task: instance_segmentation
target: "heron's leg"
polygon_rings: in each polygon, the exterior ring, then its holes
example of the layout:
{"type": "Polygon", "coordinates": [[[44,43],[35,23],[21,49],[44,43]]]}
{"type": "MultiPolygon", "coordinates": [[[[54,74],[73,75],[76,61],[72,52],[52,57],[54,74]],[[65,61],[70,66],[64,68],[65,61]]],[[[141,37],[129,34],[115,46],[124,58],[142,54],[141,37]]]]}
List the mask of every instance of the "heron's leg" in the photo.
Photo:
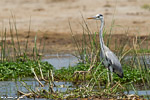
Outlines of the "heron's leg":
{"type": "Polygon", "coordinates": [[[113,83],[113,71],[112,67],[109,67],[109,69],[111,73],[110,80],[112,85],[113,83]]]}
{"type": "Polygon", "coordinates": [[[108,82],[108,87],[110,84],[110,79],[109,68],[107,68],[107,72],[108,82]]]}

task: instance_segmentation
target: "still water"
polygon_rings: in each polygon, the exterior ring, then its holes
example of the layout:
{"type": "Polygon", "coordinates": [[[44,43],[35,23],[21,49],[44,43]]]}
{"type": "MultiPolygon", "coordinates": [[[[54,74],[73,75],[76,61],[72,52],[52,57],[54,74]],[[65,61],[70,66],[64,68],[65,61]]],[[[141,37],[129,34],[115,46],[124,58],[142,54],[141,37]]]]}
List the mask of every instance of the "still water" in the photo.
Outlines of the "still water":
{"type": "Polygon", "coordinates": [[[48,55],[44,56],[47,58],[42,60],[42,61],[46,61],[51,64],[57,69],[59,69],[63,67],[73,66],[77,64],[78,63],[78,59],[74,56],[70,54],[64,54],[60,55],[54,54],[56,55],[48,55]]]}
{"type": "MultiPolygon", "coordinates": [[[[41,87],[37,81],[35,79],[31,78],[24,78],[20,81],[0,81],[0,95],[1,99],[6,98],[6,97],[12,99],[10,98],[14,99],[17,98],[18,94],[17,96],[17,92],[18,90],[23,92],[25,93],[29,93],[29,92],[24,86],[23,81],[27,86],[29,88],[30,88],[35,91],[38,89],[41,90],[39,89],[43,89],[48,90],[49,85],[47,83],[46,85],[44,81],[40,81],[44,84],[45,84],[45,87],[41,87]]],[[[54,90],[55,91],[59,91],[64,92],[68,89],[72,90],[74,88],[70,88],[72,87],[72,83],[70,82],[56,82],[55,80],[54,84],[57,85],[53,88],[54,90]]],[[[24,100],[29,100],[28,98],[24,98],[24,100]]],[[[38,99],[41,100],[46,100],[44,99],[38,99]]]]}

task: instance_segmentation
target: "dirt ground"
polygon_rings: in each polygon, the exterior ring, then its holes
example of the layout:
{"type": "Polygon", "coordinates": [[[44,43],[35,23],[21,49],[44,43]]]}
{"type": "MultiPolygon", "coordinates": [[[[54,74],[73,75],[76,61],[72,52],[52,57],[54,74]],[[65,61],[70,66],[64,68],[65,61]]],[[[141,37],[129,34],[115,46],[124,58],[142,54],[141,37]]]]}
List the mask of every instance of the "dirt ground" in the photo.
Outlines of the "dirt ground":
{"type": "MultiPolygon", "coordinates": [[[[24,46],[26,40],[29,39],[29,47],[32,47],[34,44],[34,38],[37,33],[38,47],[40,44],[40,40],[42,44],[45,39],[46,52],[50,53],[68,53],[73,51],[74,47],[69,26],[70,21],[72,29],[76,36],[81,37],[83,30],[81,24],[79,24],[83,22],[82,15],[84,18],[93,16],[99,13],[103,14],[105,18],[105,29],[109,32],[111,28],[112,20],[115,22],[113,26],[112,34],[117,38],[122,34],[135,35],[137,34],[142,36],[149,35],[150,31],[149,32],[150,22],[150,10],[142,8],[144,5],[149,4],[150,6],[150,0],[0,0],[0,24],[1,34],[6,27],[7,33],[7,37],[8,43],[10,40],[10,22],[14,29],[13,23],[13,19],[15,19],[18,32],[19,40],[24,46]],[[29,27],[30,25],[30,35],[28,35],[29,27]],[[16,18],[11,18],[13,14],[16,18]]],[[[89,26],[92,32],[98,31],[100,22],[93,20],[87,20],[85,19],[89,26]]]]}

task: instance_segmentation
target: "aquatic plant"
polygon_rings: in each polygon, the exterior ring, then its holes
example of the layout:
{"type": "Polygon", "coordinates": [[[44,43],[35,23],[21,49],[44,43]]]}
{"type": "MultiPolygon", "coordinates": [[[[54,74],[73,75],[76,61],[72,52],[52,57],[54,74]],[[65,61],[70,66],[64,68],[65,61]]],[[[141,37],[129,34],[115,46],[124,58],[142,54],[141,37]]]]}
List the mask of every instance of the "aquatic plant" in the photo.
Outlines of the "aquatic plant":
{"type": "Polygon", "coordinates": [[[49,69],[53,69],[53,66],[50,64],[46,62],[36,61],[34,61],[29,59],[24,61],[19,60],[15,61],[6,61],[0,64],[0,81],[3,80],[12,79],[16,79],[20,77],[20,78],[25,77],[29,77],[27,76],[33,77],[34,75],[31,70],[31,68],[34,68],[36,73],[39,75],[40,75],[40,70],[39,63],[42,69],[42,71],[45,75],[47,73],[49,69]]]}
{"type": "Polygon", "coordinates": [[[31,46],[29,47],[33,49],[32,50],[27,50],[29,49],[28,38],[30,34],[30,27],[31,21],[30,19],[29,27],[28,36],[25,42],[25,47],[23,43],[23,48],[22,46],[19,39],[18,34],[17,26],[15,18],[15,17],[12,13],[12,21],[10,18],[9,23],[10,29],[9,27],[10,37],[10,41],[6,40],[9,38],[8,35],[8,31],[6,28],[2,29],[1,35],[0,48],[1,46],[0,55],[0,81],[2,80],[13,79],[17,79],[18,77],[22,78],[21,77],[33,76],[34,75],[31,70],[31,68],[34,68],[36,73],[39,74],[40,74],[40,69],[39,64],[43,70],[42,71],[44,74],[48,72],[49,69],[53,70],[53,66],[52,65],[47,63],[48,62],[42,62],[41,59],[41,53],[43,53],[44,49],[44,45],[42,52],[39,52],[37,45],[37,34],[35,37],[34,41],[34,45],[32,48],[31,46]],[[33,50],[33,53],[32,51],[33,50]]]}

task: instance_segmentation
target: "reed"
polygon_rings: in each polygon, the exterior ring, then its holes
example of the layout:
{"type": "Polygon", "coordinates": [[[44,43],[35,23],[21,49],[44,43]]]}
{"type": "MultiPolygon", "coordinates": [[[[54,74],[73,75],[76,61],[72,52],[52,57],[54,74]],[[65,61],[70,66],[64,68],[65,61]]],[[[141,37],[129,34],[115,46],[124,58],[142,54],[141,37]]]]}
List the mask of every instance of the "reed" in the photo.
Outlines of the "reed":
{"type": "MultiPolygon", "coordinates": [[[[35,68],[36,69],[35,73],[36,72],[40,70],[40,68],[36,68],[38,64],[41,64],[41,67],[43,70],[44,75],[47,71],[47,69],[53,69],[53,66],[47,63],[48,62],[43,62],[41,61],[41,57],[40,52],[41,52],[39,47],[37,47],[37,33],[34,39],[34,46],[29,46],[29,42],[28,44],[29,41],[31,18],[30,19],[29,27],[28,36],[26,40],[24,43],[20,42],[16,22],[15,16],[12,13],[12,19],[9,20],[9,29],[3,27],[3,28],[0,35],[1,36],[0,45],[1,50],[0,51],[0,63],[1,61],[0,68],[0,80],[15,79],[19,77],[33,76],[34,74],[31,73],[31,67],[35,68]],[[29,51],[29,47],[34,51],[32,53],[30,49],[29,51]],[[44,66],[44,70],[43,68],[44,66]],[[25,44],[25,47],[24,45],[25,44]]],[[[43,51],[44,53],[44,46],[42,47],[42,43],[40,43],[42,48],[42,53],[43,51]]],[[[40,74],[39,72],[38,74],[40,74]]]]}
{"type": "MultiPolygon", "coordinates": [[[[133,37],[133,40],[130,40],[129,41],[129,37],[127,35],[126,37],[128,40],[127,42],[123,42],[123,43],[118,45],[116,41],[114,45],[115,50],[114,50],[117,55],[118,55],[123,67],[124,72],[124,76],[125,75],[123,79],[118,78],[115,74],[114,77],[114,82],[120,86],[121,86],[123,91],[128,91],[124,88],[128,87],[127,83],[133,84],[132,86],[134,91],[136,91],[136,88],[135,88],[137,84],[143,84],[146,91],[147,90],[150,88],[150,85],[148,85],[150,82],[150,75],[148,65],[149,65],[147,60],[150,58],[146,55],[148,52],[147,46],[144,50],[145,51],[142,51],[143,49],[142,45],[146,39],[140,39],[140,36],[136,35],[137,36],[133,37]],[[130,63],[125,59],[128,57],[131,56],[130,63]],[[132,42],[128,42],[131,41],[133,41],[133,44],[132,42]],[[140,57],[141,55],[141,59],[140,57]]],[[[103,82],[106,82],[107,78],[104,78],[108,76],[103,76],[105,70],[103,69],[99,69],[101,70],[97,71],[97,68],[101,67],[105,68],[101,65],[99,65],[101,61],[99,61],[99,57],[100,47],[99,45],[97,32],[93,33],[89,30],[87,22],[86,22],[82,16],[83,22],[81,25],[81,26],[83,30],[83,35],[82,42],[80,43],[76,43],[77,42],[78,42],[74,35],[73,35],[72,35],[75,41],[76,39],[75,43],[76,44],[78,44],[77,51],[82,62],[80,62],[81,66],[82,67],[86,65],[88,65],[84,71],[88,71],[88,70],[94,62],[94,65],[92,66],[96,67],[90,72],[92,74],[92,71],[94,71],[94,74],[92,75],[91,76],[90,83],[92,79],[93,80],[92,84],[94,85],[91,87],[95,87],[98,86],[99,88],[105,84],[100,84],[98,83],[102,83],[102,79],[104,79],[103,82]],[[95,59],[93,58],[97,58],[96,61],[94,61],[95,59]],[[95,73],[99,73],[97,74],[95,75],[95,73]],[[101,77],[98,76],[100,75],[101,77]]],[[[107,45],[109,48],[110,42],[111,40],[112,42],[112,32],[113,26],[115,26],[114,19],[113,21],[109,32],[109,35],[106,35],[108,31],[106,29],[103,34],[104,38],[106,36],[110,38],[107,38],[107,45]]],[[[117,94],[117,91],[121,89],[116,88],[115,90],[117,94]]],[[[128,30],[126,30],[125,33],[128,34],[128,30]]],[[[86,77],[88,77],[89,74],[86,74],[86,77]]],[[[143,45],[147,45],[148,47],[148,43],[143,45]]],[[[73,34],[72,29],[71,32],[73,34]]],[[[87,81],[88,78],[86,78],[87,81]]],[[[109,92],[112,93],[112,92],[113,91],[109,92]]],[[[77,70],[80,71],[82,70],[77,70]]],[[[110,89],[109,87],[108,90],[110,89]]]]}
{"type": "MultiPolygon", "coordinates": [[[[24,57],[26,57],[28,55],[34,55],[31,57],[35,60],[39,59],[40,47],[38,49],[37,44],[37,33],[34,39],[34,47],[29,46],[29,45],[28,41],[29,43],[30,31],[31,19],[30,17],[29,28],[28,33],[26,41],[23,42],[26,42],[22,45],[20,42],[17,28],[15,16],[12,13],[12,21],[10,18],[9,23],[9,32],[7,28],[2,29],[1,36],[1,57],[0,61],[2,62],[7,60],[8,61],[17,61],[15,60],[23,56],[24,57]],[[32,48],[33,52],[30,52],[32,51],[27,49],[32,48]],[[11,41],[8,40],[11,39],[11,41]],[[10,38],[9,36],[10,33],[10,38]],[[25,47],[24,45],[25,43],[25,47]]],[[[42,52],[44,52],[44,47],[43,45],[41,53],[42,52]]],[[[39,44],[42,46],[42,43],[39,44]]]]}

